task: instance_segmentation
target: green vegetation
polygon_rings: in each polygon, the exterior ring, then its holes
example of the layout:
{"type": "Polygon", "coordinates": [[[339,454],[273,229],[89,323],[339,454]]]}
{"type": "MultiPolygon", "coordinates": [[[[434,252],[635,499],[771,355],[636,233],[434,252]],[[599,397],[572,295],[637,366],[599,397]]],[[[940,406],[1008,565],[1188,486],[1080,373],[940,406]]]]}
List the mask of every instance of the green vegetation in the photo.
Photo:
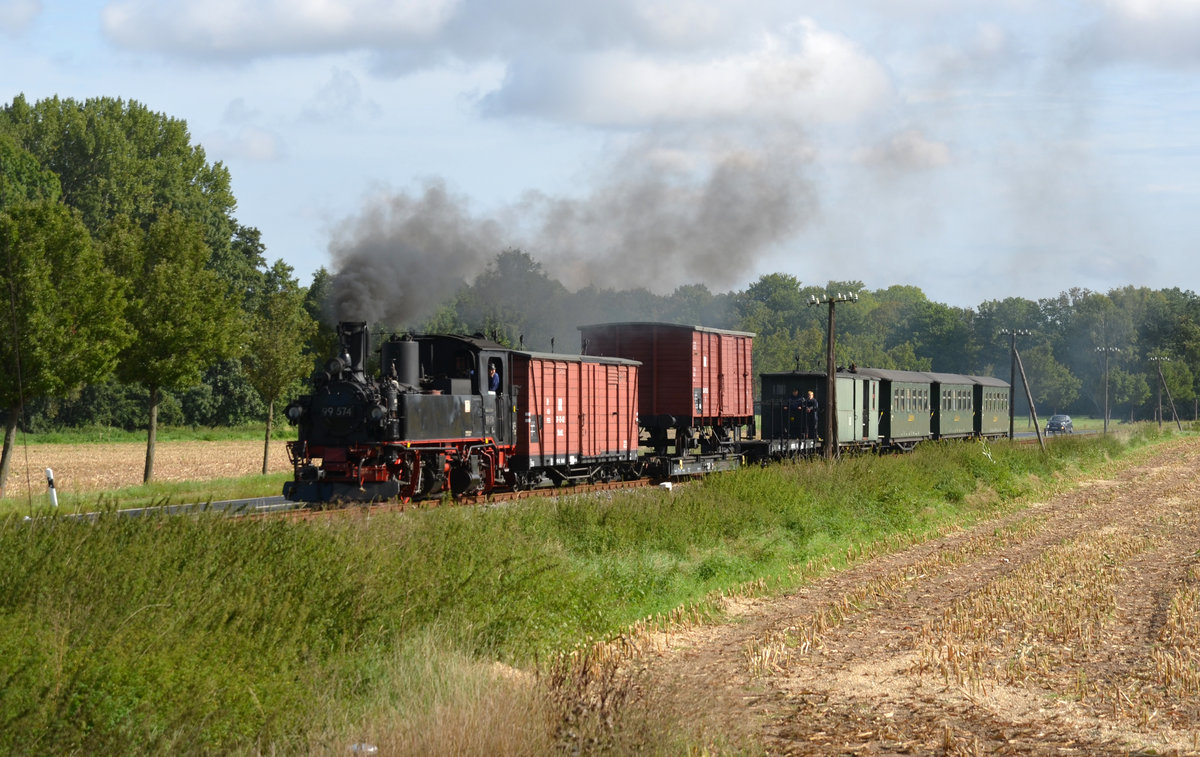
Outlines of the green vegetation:
{"type": "Polygon", "coordinates": [[[0,285],[9,303],[0,355],[0,410],[5,431],[0,456],[0,494],[5,485],[16,429],[54,429],[72,425],[116,425],[147,430],[143,481],[152,479],[158,422],[225,424],[263,416],[304,371],[289,366],[305,362],[305,336],[313,332],[304,294],[282,260],[268,269],[258,230],[237,221],[229,171],[220,163],[209,163],[202,147],[193,145],[185,123],[132,101],[101,97],[84,100],[50,98],[31,104],[20,94],[0,110],[0,258],[0,285]],[[284,363],[290,367],[274,381],[251,381],[240,367],[254,313],[290,323],[267,371],[284,363]],[[267,300],[282,290],[290,293],[268,306],[267,300]],[[269,392],[259,403],[254,386],[269,392]]]}
{"type": "MultiPolygon", "coordinates": [[[[527,668],[594,639],[613,638],[641,618],[664,618],[682,606],[700,614],[716,612],[708,598],[746,585],[782,589],[879,545],[908,543],[945,528],[997,514],[1159,437],[1155,426],[1142,426],[1133,434],[1058,439],[1044,456],[1035,445],[966,443],[925,446],[912,455],[859,457],[744,470],[677,487],[588,496],[524,500],[494,509],[438,507],[401,513],[306,522],[233,520],[214,516],[150,519],[101,518],[92,524],[52,516],[31,521],[11,516],[0,527],[0,751],[42,753],[97,752],[341,752],[360,740],[402,753],[476,751],[540,753],[551,747],[572,703],[539,693],[518,670],[497,679],[496,661],[527,668]]],[[[679,729],[617,724],[617,731],[650,742],[622,743],[619,750],[679,751],[679,729]]]]}

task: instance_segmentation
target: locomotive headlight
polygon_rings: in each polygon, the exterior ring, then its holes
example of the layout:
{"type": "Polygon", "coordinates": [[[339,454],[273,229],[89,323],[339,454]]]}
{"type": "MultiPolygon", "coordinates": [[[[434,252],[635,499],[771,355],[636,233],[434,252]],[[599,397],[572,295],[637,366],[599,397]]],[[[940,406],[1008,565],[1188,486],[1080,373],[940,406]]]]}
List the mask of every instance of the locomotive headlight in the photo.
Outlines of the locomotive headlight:
{"type": "Polygon", "coordinates": [[[385,407],[377,406],[373,407],[370,413],[372,420],[379,421],[385,417],[387,412],[385,407]]]}
{"type": "Polygon", "coordinates": [[[300,405],[292,404],[287,407],[285,411],[286,417],[293,423],[297,423],[304,417],[304,408],[300,405]]]}

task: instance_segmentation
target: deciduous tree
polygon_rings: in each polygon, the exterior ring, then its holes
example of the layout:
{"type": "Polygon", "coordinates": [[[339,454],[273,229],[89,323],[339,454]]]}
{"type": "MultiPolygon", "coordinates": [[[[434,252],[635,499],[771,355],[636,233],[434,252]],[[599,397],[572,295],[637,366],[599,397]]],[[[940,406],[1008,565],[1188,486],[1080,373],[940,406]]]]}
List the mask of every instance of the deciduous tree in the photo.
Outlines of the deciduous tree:
{"type": "Polygon", "coordinates": [[[259,311],[253,319],[243,365],[251,383],[267,405],[262,468],[263,475],[268,472],[269,453],[275,404],[294,383],[309,374],[312,367],[312,358],[304,352],[306,345],[316,332],[317,325],[305,308],[305,292],[291,275],[291,268],[278,260],[274,265],[271,279],[277,282],[277,289],[264,294],[259,311]]]}
{"type": "Polygon", "coordinates": [[[0,403],[7,411],[4,445],[0,458],[0,496],[9,470],[11,449],[23,403],[33,397],[62,396],[90,382],[101,380],[115,369],[117,352],[128,342],[128,330],[122,314],[124,303],[120,283],[104,266],[102,256],[76,213],[58,203],[43,201],[0,208],[0,288],[3,338],[0,342],[0,403]]]}
{"type": "Polygon", "coordinates": [[[1038,406],[1049,407],[1053,414],[1065,409],[1078,397],[1081,382],[1067,368],[1055,359],[1053,352],[1048,344],[1040,344],[1028,350],[1021,351],[1022,362],[1024,366],[1034,400],[1038,406]]]}
{"type": "Polygon", "coordinates": [[[159,404],[163,388],[182,388],[197,382],[206,366],[236,354],[244,336],[239,311],[229,297],[224,283],[206,264],[210,256],[202,228],[176,211],[163,213],[144,234],[118,224],[109,239],[112,256],[132,286],[126,315],[133,328],[134,340],[120,355],[119,376],[126,381],[143,383],[150,391],[147,425],[148,433],[144,481],[152,480],[159,404]]]}

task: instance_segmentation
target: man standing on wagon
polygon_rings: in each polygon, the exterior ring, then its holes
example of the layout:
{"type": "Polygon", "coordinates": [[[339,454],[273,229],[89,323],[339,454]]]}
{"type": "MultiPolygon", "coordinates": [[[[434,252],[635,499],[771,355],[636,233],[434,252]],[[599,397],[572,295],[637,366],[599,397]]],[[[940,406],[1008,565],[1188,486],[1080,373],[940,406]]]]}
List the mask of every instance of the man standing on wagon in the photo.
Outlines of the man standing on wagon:
{"type": "Polygon", "coordinates": [[[803,415],[804,423],[805,438],[816,440],[819,434],[818,431],[819,427],[818,423],[819,405],[814,396],[814,392],[809,390],[806,397],[801,400],[800,404],[803,415]]]}

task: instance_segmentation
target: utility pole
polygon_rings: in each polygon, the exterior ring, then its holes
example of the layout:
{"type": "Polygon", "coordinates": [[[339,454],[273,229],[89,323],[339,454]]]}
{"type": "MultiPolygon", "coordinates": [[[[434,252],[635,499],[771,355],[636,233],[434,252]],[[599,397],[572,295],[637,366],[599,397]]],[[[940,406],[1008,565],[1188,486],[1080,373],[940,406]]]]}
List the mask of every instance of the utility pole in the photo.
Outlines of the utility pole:
{"type": "Polygon", "coordinates": [[[1103,378],[1104,384],[1104,403],[1103,412],[1104,416],[1103,431],[1106,435],[1107,433],[1110,416],[1109,395],[1109,355],[1115,353],[1119,353],[1121,349],[1114,347],[1104,346],[1102,347],[1097,347],[1096,351],[1103,354],[1104,358],[1103,378]]]}
{"type": "Polygon", "coordinates": [[[1160,356],[1153,356],[1148,359],[1155,365],[1159,380],[1157,387],[1157,399],[1156,418],[1158,427],[1161,431],[1162,425],[1162,405],[1161,400],[1162,396],[1163,376],[1161,362],[1165,361],[1170,359],[1160,356]]]}
{"type": "Polygon", "coordinates": [[[845,302],[855,302],[859,299],[856,293],[845,294],[839,293],[835,295],[824,295],[819,298],[810,294],[809,306],[824,304],[828,304],[826,399],[827,406],[825,411],[823,441],[823,456],[827,459],[833,459],[838,451],[836,412],[837,413],[836,394],[835,319],[835,304],[845,302]]]}
{"type": "Polygon", "coordinates": [[[1166,388],[1174,419],[1180,431],[1182,432],[1182,426],[1176,410],[1174,402],[1169,389],[1166,385],[1165,378],[1161,365],[1162,362],[1170,362],[1171,358],[1163,356],[1153,356],[1148,359],[1156,364],[1159,381],[1157,402],[1158,406],[1158,425],[1161,430],[1163,417],[1161,400],[1163,388],[1166,388]]]}
{"type": "Polygon", "coordinates": [[[1012,440],[1014,436],[1015,390],[1015,384],[1017,360],[1016,343],[1016,337],[1019,335],[1030,335],[1032,331],[1024,329],[1005,329],[998,332],[1002,335],[1010,335],[1010,391],[1009,414],[1009,439],[1012,440]]]}

